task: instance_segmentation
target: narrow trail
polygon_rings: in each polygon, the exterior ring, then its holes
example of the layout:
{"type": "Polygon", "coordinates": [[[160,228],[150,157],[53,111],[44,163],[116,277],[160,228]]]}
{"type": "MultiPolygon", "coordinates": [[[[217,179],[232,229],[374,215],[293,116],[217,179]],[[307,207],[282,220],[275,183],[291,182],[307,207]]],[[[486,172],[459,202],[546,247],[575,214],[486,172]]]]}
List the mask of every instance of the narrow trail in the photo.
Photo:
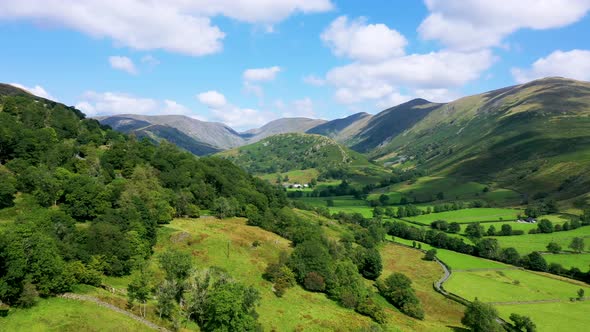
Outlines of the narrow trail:
{"type": "Polygon", "coordinates": [[[437,291],[444,294],[448,294],[444,289],[442,286],[444,282],[446,282],[451,276],[451,272],[444,263],[443,263],[437,258],[435,258],[435,261],[443,268],[444,274],[442,278],[437,281],[436,281],[434,285],[437,291]]]}
{"type": "Polygon", "coordinates": [[[70,293],[65,293],[58,296],[60,297],[80,301],[91,302],[103,307],[124,315],[137,321],[154,330],[163,331],[168,331],[167,329],[159,326],[147,320],[128,311],[124,310],[109,303],[103,301],[95,297],[85,295],[70,293]]]}

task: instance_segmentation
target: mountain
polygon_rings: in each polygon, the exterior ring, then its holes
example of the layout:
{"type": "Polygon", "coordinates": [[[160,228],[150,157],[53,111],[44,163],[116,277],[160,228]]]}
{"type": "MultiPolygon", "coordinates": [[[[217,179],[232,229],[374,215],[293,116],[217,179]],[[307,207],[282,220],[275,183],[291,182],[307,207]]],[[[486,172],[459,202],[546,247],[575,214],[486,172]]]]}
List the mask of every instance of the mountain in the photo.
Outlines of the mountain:
{"type": "Polygon", "coordinates": [[[590,83],[552,77],[463,98],[430,110],[428,114],[401,135],[397,135],[391,141],[371,152],[370,156],[386,162],[409,158],[416,164],[436,173],[495,183],[528,194],[542,196],[552,192],[555,199],[564,199],[587,193],[590,186],[590,83]]]}
{"type": "Polygon", "coordinates": [[[279,134],[292,133],[304,133],[311,129],[328,122],[324,120],[304,118],[302,117],[298,117],[294,118],[283,118],[272,121],[257,129],[250,130],[243,133],[243,137],[247,139],[248,143],[253,143],[261,140],[267,137],[279,134]]]}
{"type": "Polygon", "coordinates": [[[174,131],[168,130],[168,136],[177,141],[186,141],[187,136],[193,140],[196,145],[208,146],[216,150],[223,150],[243,145],[246,143],[239,133],[228,126],[220,123],[200,121],[186,116],[178,115],[147,116],[142,115],[125,114],[106,117],[100,117],[96,118],[103,124],[106,124],[112,127],[113,129],[127,133],[152,125],[159,125],[158,130],[162,131],[162,126],[170,127],[185,135],[185,137],[174,137],[174,131]]]}
{"type": "Polygon", "coordinates": [[[266,174],[316,168],[326,169],[333,167],[340,167],[354,163],[369,165],[365,157],[342,146],[332,139],[319,135],[292,133],[271,136],[252,144],[219,153],[219,156],[230,160],[250,172],[258,174],[266,174]]]}
{"type": "Polygon", "coordinates": [[[441,106],[441,104],[433,103],[423,99],[415,99],[410,101],[385,110],[370,118],[358,132],[347,140],[346,144],[356,151],[365,153],[370,151],[375,148],[382,145],[411,127],[425,117],[432,111],[441,106]]]}
{"type": "Polygon", "coordinates": [[[326,122],[308,130],[307,133],[313,134],[317,134],[330,137],[336,140],[336,141],[344,143],[359,133],[366,124],[372,117],[370,114],[362,112],[361,113],[357,113],[342,119],[337,119],[326,122]]]}

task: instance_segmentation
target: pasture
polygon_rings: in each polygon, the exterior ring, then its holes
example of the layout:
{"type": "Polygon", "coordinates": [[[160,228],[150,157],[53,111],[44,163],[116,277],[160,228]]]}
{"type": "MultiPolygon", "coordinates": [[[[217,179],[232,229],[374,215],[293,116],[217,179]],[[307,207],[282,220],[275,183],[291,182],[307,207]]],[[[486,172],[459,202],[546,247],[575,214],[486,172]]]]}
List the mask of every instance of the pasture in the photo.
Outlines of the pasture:
{"type": "Polygon", "coordinates": [[[529,316],[537,326],[537,332],[543,332],[566,331],[586,331],[590,325],[590,301],[584,301],[582,302],[567,302],[547,303],[508,305],[497,305],[496,308],[501,316],[507,321],[511,313],[529,316]]]}
{"type": "Polygon", "coordinates": [[[413,217],[406,218],[406,219],[418,222],[427,225],[436,220],[444,220],[450,223],[453,222],[462,223],[502,221],[516,220],[518,215],[523,211],[518,209],[496,208],[472,208],[466,209],[427,214],[413,217]]]}
{"type": "Polygon", "coordinates": [[[548,263],[557,263],[561,264],[564,268],[569,269],[573,267],[577,267],[584,272],[590,270],[590,253],[584,253],[582,254],[547,254],[543,256],[548,263]]]}
{"type": "Polygon", "coordinates": [[[514,247],[521,255],[525,255],[534,251],[546,251],[546,246],[551,242],[555,242],[561,245],[564,250],[569,250],[568,247],[574,237],[580,237],[584,239],[586,244],[586,250],[588,250],[588,245],[590,245],[590,226],[584,226],[574,230],[549,233],[545,234],[529,234],[517,236],[501,236],[495,237],[502,248],[514,247]]]}
{"type": "Polygon", "coordinates": [[[580,288],[584,288],[586,292],[590,292],[590,286],[575,282],[567,282],[562,278],[544,274],[521,270],[483,270],[481,271],[471,271],[453,272],[452,276],[445,284],[445,288],[450,291],[469,300],[472,300],[477,297],[480,301],[487,302],[539,301],[540,300],[554,300],[569,301],[570,298],[575,297],[577,292],[580,288]]]}

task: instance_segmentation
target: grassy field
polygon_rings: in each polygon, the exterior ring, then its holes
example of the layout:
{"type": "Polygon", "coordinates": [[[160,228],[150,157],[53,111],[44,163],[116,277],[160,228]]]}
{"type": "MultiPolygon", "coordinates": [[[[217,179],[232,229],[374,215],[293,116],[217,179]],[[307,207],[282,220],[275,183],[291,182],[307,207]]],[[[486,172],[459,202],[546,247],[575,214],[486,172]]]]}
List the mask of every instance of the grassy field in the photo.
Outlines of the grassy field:
{"type": "Polygon", "coordinates": [[[475,222],[491,221],[516,220],[518,215],[523,212],[522,210],[501,208],[469,208],[471,209],[466,209],[421,215],[422,216],[408,217],[407,219],[428,225],[432,222],[438,220],[444,220],[450,222],[466,223],[475,222]]]}
{"type": "Polygon", "coordinates": [[[590,292],[590,287],[585,286],[581,283],[566,282],[557,277],[549,277],[549,276],[521,270],[497,270],[493,271],[482,271],[454,272],[449,280],[444,284],[446,289],[469,300],[476,298],[484,302],[534,301],[539,300],[557,300],[567,301],[572,297],[577,297],[576,293],[580,288],[584,288],[586,292],[590,292]]]}
{"type": "Polygon", "coordinates": [[[535,304],[507,305],[495,306],[502,317],[507,320],[511,313],[529,316],[537,326],[537,332],[543,332],[566,331],[587,331],[590,324],[590,301],[574,302],[545,303],[535,304]]]}
{"type": "Polygon", "coordinates": [[[386,277],[395,272],[402,272],[411,278],[413,282],[412,286],[416,291],[417,296],[420,298],[425,311],[426,317],[424,321],[418,321],[396,313],[393,316],[394,321],[393,323],[405,331],[452,331],[461,327],[460,320],[463,314],[464,308],[462,305],[447,299],[433,290],[432,284],[442,276],[443,272],[442,268],[435,262],[429,262],[422,260],[423,254],[417,250],[412,249],[389,243],[382,246],[380,250],[383,260],[383,270],[382,277],[386,277]]]}
{"type": "Polygon", "coordinates": [[[272,183],[275,183],[279,175],[284,179],[286,175],[290,179],[284,182],[305,184],[310,183],[312,179],[316,179],[320,173],[317,169],[311,168],[312,169],[299,170],[295,170],[283,173],[279,173],[269,174],[260,175],[259,177],[272,183]]]}
{"type": "Polygon", "coordinates": [[[584,272],[590,270],[590,253],[586,253],[584,254],[548,254],[543,256],[548,263],[557,263],[561,264],[564,268],[569,269],[573,267],[577,267],[584,272]]]}
{"type": "Polygon", "coordinates": [[[534,251],[546,251],[546,246],[552,241],[561,245],[564,250],[569,250],[568,247],[574,237],[583,237],[587,245],[590,244],[590,226],[585,226],[574,230],[550,233],[546,234],[529,234],[518,236],[512,236],[496,237],[499,243],[502,248],[513,247],[522,255],[524,255],[534,251]]]}
{"type": "Polygon", "coordinates": [[[92,303],[60,298],[51,298],[47,299],[41,299],[37,305],[29,309],[13,309],[6,318],[0,318],[0,331],[21,331],[25,332],[34,331],[70,331],[74,332],[81,331],[145,331],[149,329],[146,326],[124,315],[99,306],[96,304],[92,303]]]}

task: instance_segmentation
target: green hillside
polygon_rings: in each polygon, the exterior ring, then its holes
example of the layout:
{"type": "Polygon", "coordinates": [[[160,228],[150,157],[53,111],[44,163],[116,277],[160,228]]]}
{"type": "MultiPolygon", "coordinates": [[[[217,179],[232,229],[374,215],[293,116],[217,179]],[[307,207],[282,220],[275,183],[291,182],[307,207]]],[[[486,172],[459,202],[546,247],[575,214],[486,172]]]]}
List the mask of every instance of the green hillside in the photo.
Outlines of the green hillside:
{"type": "Polygon", "coordinates": [[[372,166],[365,157],[342,146],[330,138],[318,135],[302,134],[283,134],[269,137],[256,143],[220,153],[219,156],[226,158],[250,172],[256,174],[267,174],[317,168],[326,169],[345,166],[372,166]]]}
{"type": "Polygon", "coordinates": [[[495,182],[501,186],[516,190],[530,196],[548,193],[556,199],[566,199],[587,193],[590,182],[590,83],[557,78],[547,78],[520,85],[463,98],[451,103],[440,106],[402,135],[398,135],[385,146],[374,150],[370,155],[384,161],[412,160],[413,164],[439,174],[484,182],[495,182]]]}

